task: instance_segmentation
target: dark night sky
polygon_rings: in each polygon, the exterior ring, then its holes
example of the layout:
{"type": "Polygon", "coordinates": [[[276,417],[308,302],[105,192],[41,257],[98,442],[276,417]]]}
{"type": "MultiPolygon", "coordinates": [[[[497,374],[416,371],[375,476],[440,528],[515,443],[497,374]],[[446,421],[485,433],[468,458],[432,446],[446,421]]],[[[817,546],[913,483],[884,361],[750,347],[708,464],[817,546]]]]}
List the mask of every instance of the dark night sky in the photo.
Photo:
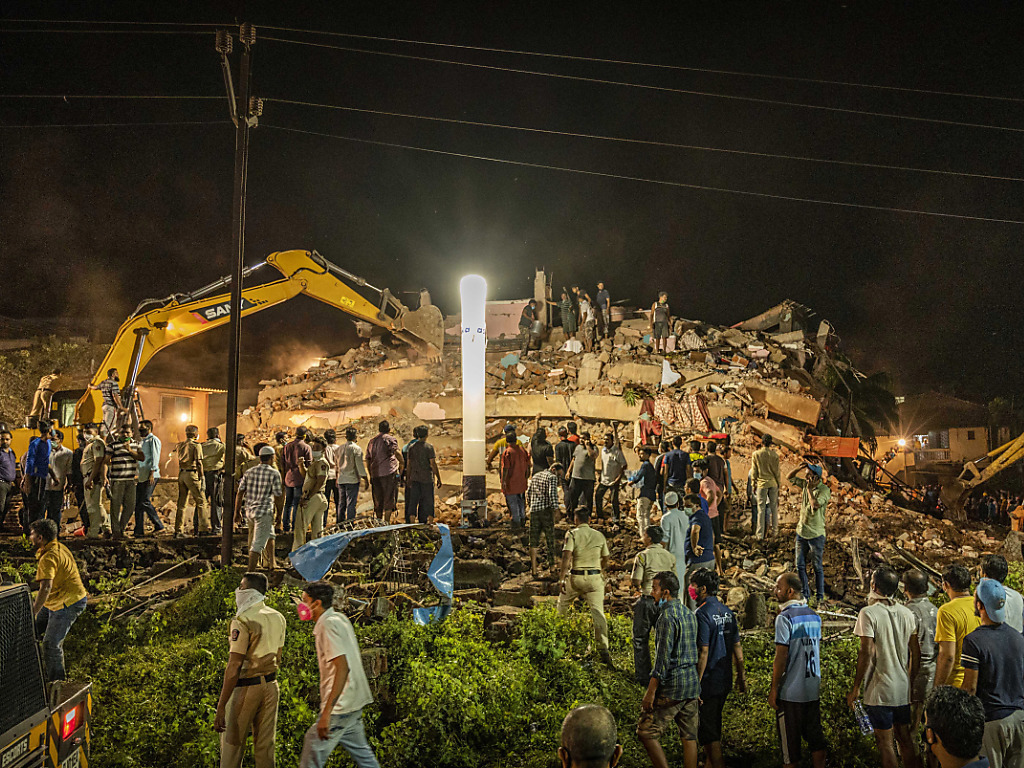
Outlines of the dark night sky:
{"type": "MultiPolygon", "coordinates": [[[[332,261],[396,292],[428,286],[445,311],[456,311],[458,278],[471,269],[487,276],[493,297],[526,296],[535,265],[553,269],[556,283],[607,281],[614,297],[648,304],[661,286],[670,292],[674,310],[687,317],[732,324],[791,297],[831,320],[861,368],[893,372],[903,393],[936,387],[974,399],[1023,391],[1020,247],[1024,226],[835,207],[686,189],[456,158],[273,130],[280,126],[579,169],[784,195],[1007,219],[1024,219],[1024,183],[829,165],[544,135],[275,104],[274,98],[685,144],[1024,178],[1021,133],[794,108],[385,57],[268,41],[270,36],[676,88],[1022,128],[1024,102],[965,98],[274,32],[264,26],[280,26],[664,64],[1023,98],[1020,3],[702,3],[637,17],[626,3],[609,12],[511,3],[487,4],[487,14],[468,14],[462,4],[313,4],[249,3],[243,16],[257,25],[254,92],[269,101],[252,143],[246,261],[280,249],[315,248],[332,261]]],[[[226,124],[181,127],[0,130],[0,315],[101,313],[120,319],[142,299],[197,287],[229,271],[233,128],[226,124]]],[[[223,95],[211,30],[201,35],[0,33],[0,93],[223,95]]],[[[227,119],[226,101],[73,101],[0,99],[0,124],[227,119]]],[[[346,347],[351,336],[349,321],[311,300],[301,299],[247,321],[244,340],[250,378],[295,340],[326,352],[346,347]]],[[[115,4],[76,3],[72,15],[51,3],[10,3],[4,5],[5,18],[140,20],[115,4]]],[[[200,351],[224,348],[226,331],[164,353],[164,369],[202,361],[204,381],[215,385],[224,377],[200,351]]],[[[147,21],[220,22],[237,18],[234,6],[207,3],[201,13],[144,17],[147,21]]]]}

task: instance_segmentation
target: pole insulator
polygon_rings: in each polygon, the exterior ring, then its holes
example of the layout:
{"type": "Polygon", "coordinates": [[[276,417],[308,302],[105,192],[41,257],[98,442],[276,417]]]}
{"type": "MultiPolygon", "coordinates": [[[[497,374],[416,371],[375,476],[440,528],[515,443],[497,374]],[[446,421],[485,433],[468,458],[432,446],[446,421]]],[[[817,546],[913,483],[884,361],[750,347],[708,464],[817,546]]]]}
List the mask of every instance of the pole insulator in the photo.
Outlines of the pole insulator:
{"type": "Polygon", "coordinates": [[[249,101],[249,116],[253,116],[257,117],[262,116],[264,107],[264,99],[252,96],[249,101]]]}
{"type": "Polygon", "coordinates": [[[256,31],[254,25],[247,23],[245,23],[240,26],[239,37],[240,41],[246,46],[250,46],[255,43],[256,35],[256,31]]]}
{"type": "Polygon", "coordinates": [[[217,30],[215,40],[215,50],[222,55],[228,55],[232,52],[233,46],[233,38],[226,30],[217,30]]]}

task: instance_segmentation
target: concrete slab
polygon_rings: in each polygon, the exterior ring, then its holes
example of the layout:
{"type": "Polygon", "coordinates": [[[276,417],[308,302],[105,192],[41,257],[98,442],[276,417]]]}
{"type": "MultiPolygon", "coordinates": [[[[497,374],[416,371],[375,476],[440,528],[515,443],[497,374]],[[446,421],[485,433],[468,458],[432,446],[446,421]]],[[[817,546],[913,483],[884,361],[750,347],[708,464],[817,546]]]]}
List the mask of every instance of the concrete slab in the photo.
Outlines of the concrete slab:
{"type": "Polygon", "coordinates": [[[662,367],[657,364],[629,363],[620,363],[609,366],[607,372],[607,377],[612,380],[633,382],[651,385],[659,385],[662,377],[662,367]]]}
{"type": "Polygon", "coordinates": [[[746,391],[755,402],[765,404],[770,412],[814,426],[817,422],[820,414],[820,402],[811,398],[793,394],[787,391],[750,384],[745,384],[746,391]]]}
{"type": "MultiPolygon", "coordinates": [[[[626,403],[622,398],[609,395],[578,394],[570,397],[568,405],[573,414],[582,418],[609,421],[632,422],[640,416],[641,403],[631,406],[626,403]]],[[[660,369],[656,366],[652,366],[657,370],[660,378],[660,369]]]]}
{"type": "Polygon", "coordinates": [[[560,395],[525,394],[523,395],[499,395],[492,398],[487,398],[486,407],[487,416],[491,418],[532,418],[539,414],[542,418],[557,419],[569,419],[573,415],[565,397],[560,395]]]}
{"type": "MultiPolygon", "coordinates": [[[[776,441],[795,451],[803,450],[806,446],[803,441],[804,431],[796,427],[771,420],[750,419],[746,422],[757,435],[770,434],[776,441]]],[[[737,477],[734,467],[734,478],[737,477]]]]}

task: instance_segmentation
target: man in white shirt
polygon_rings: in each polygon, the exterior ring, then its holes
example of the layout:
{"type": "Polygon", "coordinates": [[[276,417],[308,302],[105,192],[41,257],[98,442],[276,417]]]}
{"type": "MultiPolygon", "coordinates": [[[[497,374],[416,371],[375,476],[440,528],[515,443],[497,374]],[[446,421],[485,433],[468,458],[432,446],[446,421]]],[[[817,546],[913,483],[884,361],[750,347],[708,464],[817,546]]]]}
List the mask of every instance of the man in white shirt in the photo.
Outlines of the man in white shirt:
{"type": "Polygon", "coordinates": [[[346,616],[333,610],[334,587],[329,583],[321,581],[307,585],[302,595],[302,605],[298,606],[300,618],[315,620],[314,634],[320,677],[321,708],[319,720],[306,731],[300,761],[300,768],[323,768],[339,743],[359,768],[379,768],[379,764],[367,740],[361,710],[373,700],[352,624],[346,616]]]}
{"type": "Polygon", "coordinates": [[[910,702],[911,685],[920,663],[920,647],[917,634],[918,621],[910,610],[893,599],[899,585],[899,578],[893,570],[883,567],[874,572],[867,607],[860,610],[854,632],[860,639],[860,648],[853,685],[847,696],[848,704],[852,707],[860,694],[861,685],[864,681],[863,704],[874,730],[883,768],[897,768],[898,762],[893,736],[906,768],[918,768],[919,764],[910,729],[912,718],[910,702]]]}
{"type": "Polygon", "coordinates": [[[355,521],[361,480],[366,491],[370,487],[362,450],[356,441],[358,436],[356,428],[348,427],[345,433],[346,442],[340,446],[336,453],[336,467],[338,496],[337,509],[337,522],[339,526],[346,522],[350,524],[355,521]]]}
{"type": "Polygon", "coordinates": [[[1024,597],[1018,592],[1005,584],[1008,572],[1008,564],[1005,558],[999,555],[988,555],[982,561],[982,574],[984,578],[992,579],[1001,583],[1005,592],[1005,624],[1024,634],[1024,597]]]}
{"type": "Polygon", "coordinates": [[[73,452],[62,444],[64,434],[59,430],[53,430],[51,437],[51,449],[49,459],[48,475],[45,492],[45,512],[47,519],[53,519],[60,531],[64,502],[65,490],[71,470],[73,452]]]}

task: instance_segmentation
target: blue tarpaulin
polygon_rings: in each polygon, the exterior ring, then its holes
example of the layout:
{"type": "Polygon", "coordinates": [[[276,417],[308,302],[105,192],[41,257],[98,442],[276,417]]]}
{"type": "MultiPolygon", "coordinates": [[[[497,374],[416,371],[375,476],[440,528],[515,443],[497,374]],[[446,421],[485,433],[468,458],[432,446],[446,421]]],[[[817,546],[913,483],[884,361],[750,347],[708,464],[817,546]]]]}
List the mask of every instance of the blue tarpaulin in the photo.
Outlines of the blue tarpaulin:
{"type": "MultiPolygon", "coordinates": [[[[364,536],[410,528],[416,524],[397,524],[368,529],[344,531],[311,541],[289,554],[292,564],[301,576],[308,581],[318,581],[325,576],[333,564],[352,541],[364,536]]],[[[453,575],[454,557],[449,526],[439,523],[436,528],[441,535],[441,546],[427,570],[428,578],[438,591],[450,601],[453,596],[453,575]]],[[[439,620],[444,618],[450,609],[450,605],[441,605],[434,608],[416,609],[425,613],[422,618],[416,615],[417,622],[425,623],[431,616],[439,620]]]]}

